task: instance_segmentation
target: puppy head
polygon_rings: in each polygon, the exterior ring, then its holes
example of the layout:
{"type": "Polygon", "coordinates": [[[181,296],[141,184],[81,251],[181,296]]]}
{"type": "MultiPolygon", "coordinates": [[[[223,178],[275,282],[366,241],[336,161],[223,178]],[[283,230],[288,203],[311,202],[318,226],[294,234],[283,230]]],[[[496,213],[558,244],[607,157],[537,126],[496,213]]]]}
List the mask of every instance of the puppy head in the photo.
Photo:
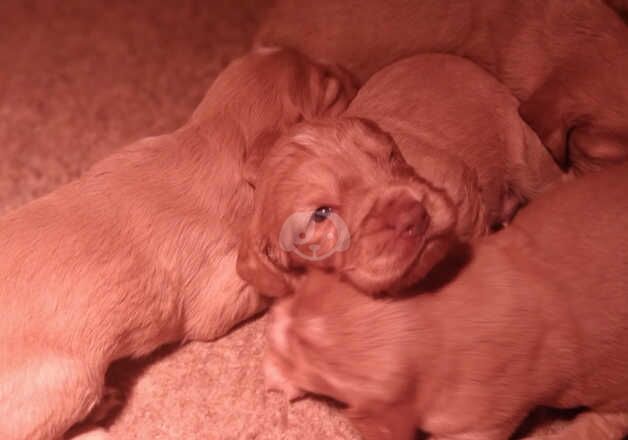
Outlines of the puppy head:
{"type": "Polygon", "coordinates": [[[247,235],[242,241],[238,262],[239,274],[266,295],[279,296],[290,292],[296,279],[312,267],[339,273],[364,291],[372,294],[397,291],[418,281],[444,256],[451,243],[456,216],[455,209],[445,194],[417,176],[403,158],[393,140],[372,123],[356,118],[339,118],[298,125],[275,144],[261,165],[256,191],[254,212],[247,235]]]}
{"type": "Polygon", "coordinates": [[[192,116],[192,121],[200,122],[214,116],[220,116],[236,122],[244,132],[249,146],[260,133],[267,131],[279,131],[301,120],[323,115],[336,115],[344,111],[357,91],[353,81],[348,73],[339,67],[315,62],[292,50],[276,48],[255,51],[233,61],[219,74],[201,103],[192,116]]]}
{"type": "Polygon", "coordinates": [[[315,270],[297,282],[297,294],[282,298],[272,309],[267,329],[267,351],[264,365],[266,388],[283,391],[292,399],[298,397],[307,392],[329,396],[353,407],[362,407],[374,402],[391,402],[409,392],[408,381],[412,380],[413,350],[406,350],[405,343],[410,339],[406,324],[409,320],[408,307],[400,302],[370,298],[332,274],[315,270]]]}

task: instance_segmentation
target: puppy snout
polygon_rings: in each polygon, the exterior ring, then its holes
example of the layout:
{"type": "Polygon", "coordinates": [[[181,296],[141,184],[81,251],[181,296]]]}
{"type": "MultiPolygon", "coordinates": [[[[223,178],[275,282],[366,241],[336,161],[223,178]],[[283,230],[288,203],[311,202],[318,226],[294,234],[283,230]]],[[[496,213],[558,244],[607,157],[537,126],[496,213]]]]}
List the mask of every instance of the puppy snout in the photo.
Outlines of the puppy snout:
{"type": "Polygon", "coordinates": [[[386,226],[396,231],[397,236],[410,238],[418,235],[424,232],[427,228],[429,224],[429,216],[423,204],[413,195],[406,190],[401,192],[394,192],[386,196],[382,205],[382,216],[386,224],[386,226]]]}

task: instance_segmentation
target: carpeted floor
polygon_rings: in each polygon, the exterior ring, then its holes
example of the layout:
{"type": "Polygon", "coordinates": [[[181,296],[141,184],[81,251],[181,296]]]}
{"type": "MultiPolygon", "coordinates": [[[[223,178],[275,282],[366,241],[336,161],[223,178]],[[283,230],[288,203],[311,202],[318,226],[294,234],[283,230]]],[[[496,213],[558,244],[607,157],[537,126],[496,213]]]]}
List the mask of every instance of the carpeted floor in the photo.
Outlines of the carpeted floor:
{"type": "MultiPolygon", "coordinates": [[[[247,49],[263,2],[251,0],[174,1],[74,0],[2,0],[0,6],[0,214],[38,197],[79,175],[86,168],[115,149],[141,137],[168,132],[179,126],[190,114],[219,70],[231,59],[247,49]]],[[[116,439],[221,439],[355,439],[349,426],[328,405],[307,400],[288,408],[279,396],[264,394],[261,367],[264,322],[263,318],[242,327],[216,343],[193,343],[181,348],[169,348],[144,361],[119,363],[112,369],[111,382],[123,385],[128,397],[121,411],[108,421],[116,439]]]]}

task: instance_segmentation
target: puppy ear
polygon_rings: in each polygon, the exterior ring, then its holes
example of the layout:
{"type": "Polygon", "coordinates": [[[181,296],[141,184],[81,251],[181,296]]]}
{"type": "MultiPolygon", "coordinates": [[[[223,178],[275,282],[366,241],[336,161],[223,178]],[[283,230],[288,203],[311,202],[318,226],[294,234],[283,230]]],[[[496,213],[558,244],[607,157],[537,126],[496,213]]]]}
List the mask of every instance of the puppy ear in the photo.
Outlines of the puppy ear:
{"type": "Polygon", "coordinates": [[[597,171],[606,167],[625,162],[628,160],[628,137],[624,136],[620,133],[599,131],[586,126],[575,128],[569,138],[569,153],[570,151],[569,164],[573,175],[580,175],[584,173],[597,171]]]}
{"type": "Polygon", "coordinates": [[[344,112],[347,108],[357,92],[357,82],[348,71],[337,65],[320,64],[321,67],[312,73],[309,78],[308,91],[302,98],[302,102],[303,114],[306,119],[311,119],[322,116],[337,116],[344,112]]]}
{"type": "Polygon", "coordinates": [[[567,91],[563,90],[562,82],[556,79],[552,79],[539,88],[531,97],[521,104],[519,111],[521,116],[537,134],[554,159],[561,168],[566,169],[568,164],[567,134],[570,128],[571,118],[569,100],[567,91]]]}
{"type": "Polygon", "coordinates": [[[273,297],[279,297],[287,295],[292,292],[292,288],[288,282],[285,275],[271,260],[269,256],[270,251],[269,244],[264,241],[254,243],[249,239],[243,239],[240,245],[236,266],[237,273],[240,277],[258,290],[261,295],[273,297]]]}
{"type": "MultiPolygon", "coordinates": [[[[522,117],[538,135],[541,141],[550,152],[557,163],[564,170],[570,167],[582,171],[587,170],[591,171],[605,165],[622,162],[628,157],[628,149],[626,145],[626,135],[616,130],[605,129],[601,123],[592,124],[587,115],[577,113],[578,109],[583,109],[582,99],[567,87],[570,83],[573,89],[573,78],[569,84],[560,76],[556,76],[547,82],[526,101],[521,104],[519,111],[522,117]]],[[[615,122],[614,119],[600,119],[602,123],[615,122]]],[[[604,113],[600,111],[598,116],[608,116],[612,112],[604,113]]],[[[596,111],[589,106],[588,111],[596,111]]]]}
{"type": "Polygon", "coordinates": [[[253,187],[255,187],[262,162],[268,154],[272,147],[280,136],[280,132],[274,130],[272,131],[267,131],[257,136],[247,150],[242,170],[244,180],[253,187]]]}

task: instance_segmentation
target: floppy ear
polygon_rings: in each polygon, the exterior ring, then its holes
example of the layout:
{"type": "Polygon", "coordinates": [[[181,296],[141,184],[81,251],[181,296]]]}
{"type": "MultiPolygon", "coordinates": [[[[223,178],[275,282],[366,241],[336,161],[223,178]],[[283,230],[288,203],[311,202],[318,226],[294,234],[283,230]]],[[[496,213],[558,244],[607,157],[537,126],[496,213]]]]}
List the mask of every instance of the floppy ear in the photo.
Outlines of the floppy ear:
{"type": "Polygon", "coordinates": [[[313,71],[309,79],[309,84],[307,84],[306,92],[301,94],[300,99],[300,105],[305,119],[311,119],[323,116],[337,116],[344,112],[347,108],[357,92],[357,83],[348,71],[337,65],[320,64],[320,70],[313,71]]]}
{"type": "Polygon", "coordinates": [[[281,133],[275,129],[270,131],[266,131],[259,135],[253,140],[252,144],[248,147],[244,161],[242,172],[244,180],[249,183],[252,187],[255,187],[259,172],[263,161],[279,137],[281,133]]]}
{"type": "Polygon", "coordinates": [[[519,112],[521,116],[537,134],[543,144],[549,151],[560,167],[564,169],[568,166],[568,155],[567,134],[573,121],[571,121],[572,117],[569,96],[562,86],[562,82],[555,78],[546,82],[531,96],[520,105],[519,112]]]}
{"type": "Polygon", "coordinates": [[[625,162],[628,158],[628,137],[619,132],[613,132],[609,130],[602,130],[587,126],[583,126],[575,129],[569,140],[571,157],[571,163],[577,171],[593,171],[605,166],[625,162]]]}
{"type": "Polygon", "coordinates": [[[324,93],[320,93],[322,98],[318,106],[318,114],[328,116],[337,116],[345,111],[357,93],[358,87],[357,82],[351,74],[345,69],[338,65],[329,65],[328,68],[331,74],[323,85],[324,89],[324,93]]]}
{"type": "Polygon", "coordinates": [[[255,242],[249,238],[246,238],[241,241],[236,266],[237,273],[243,280],[249,283],[255,288],[264,296],[277,297],[288,295],[292,292],[292,288],[288,282],[285,275],[271,260],[269,256],[269,244],[262,240],[255,242]]]}
{"type": "MultiPolygon", "coordinates": [[[[541,141],[550,152],[563,171],[572,166],[576,169],[595,169],[601,165],[622,162],[628,157],[625,135],[606,129],[601,125],[593,121],[585,114],[581,113],[583,106],[582,101],[569,90],[567,84],[573,85],[573,80],[568,84],[558,76],[548,81],[520,106],[519,111],[522,117],[538,135],[541,141]]],[[[607,115],[599,111],[600,122],[604,123],[613,122],[613,119],[602,119],[607,115]]],[[[596,111],[590,105],[585,111],[596,111]]]]}

